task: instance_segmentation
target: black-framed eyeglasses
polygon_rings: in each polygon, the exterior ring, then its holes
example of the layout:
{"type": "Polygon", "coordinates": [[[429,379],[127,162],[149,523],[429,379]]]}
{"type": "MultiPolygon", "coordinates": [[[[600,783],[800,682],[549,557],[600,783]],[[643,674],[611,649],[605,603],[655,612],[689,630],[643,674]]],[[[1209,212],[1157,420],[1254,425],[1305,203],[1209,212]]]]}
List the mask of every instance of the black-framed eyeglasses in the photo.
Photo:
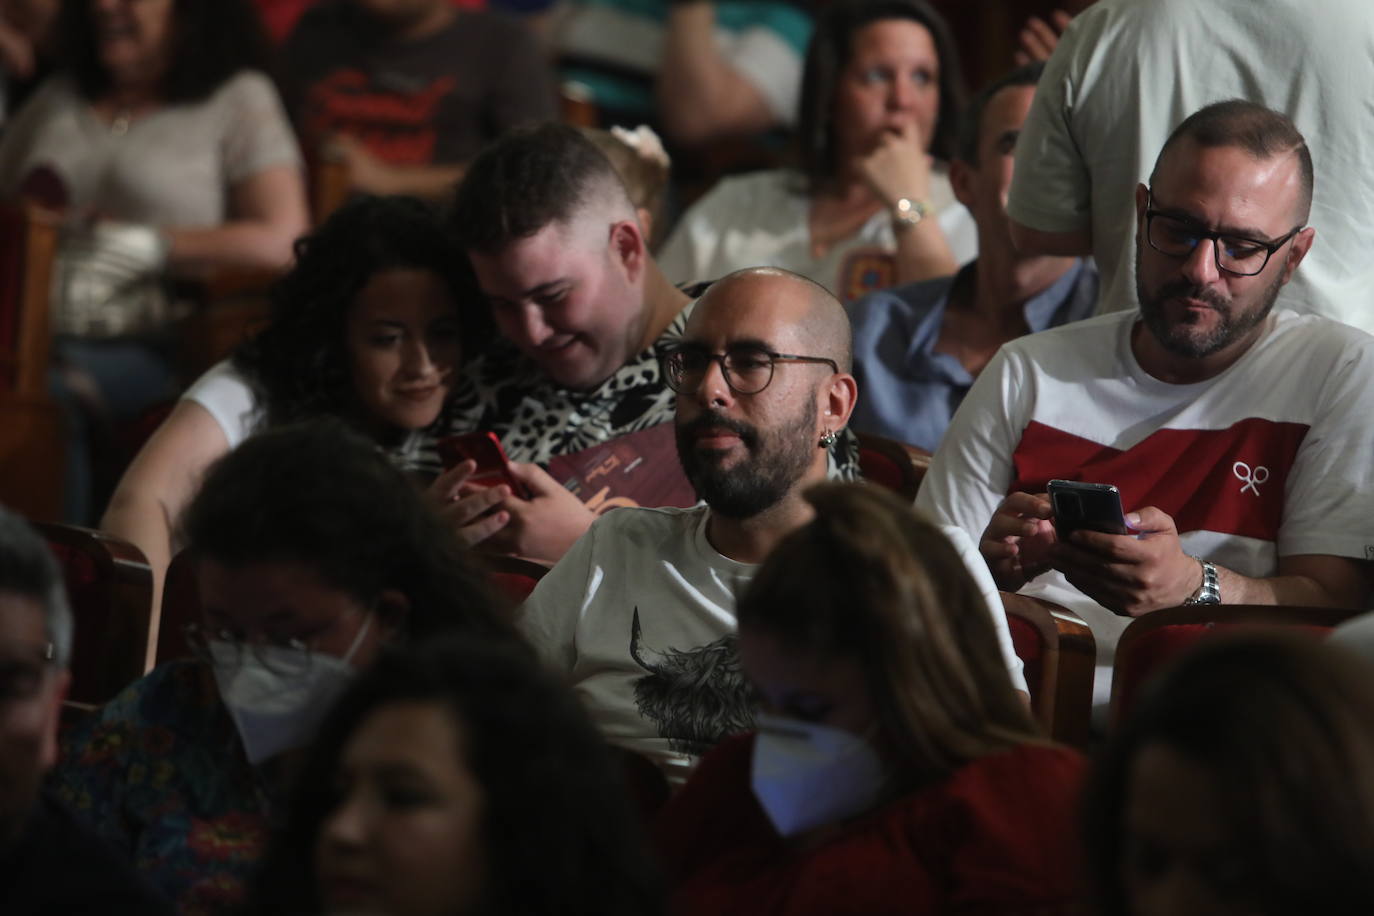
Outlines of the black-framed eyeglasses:
{"type": "Polygon", "coordinates": [[[1260,240],[1207,230],[1190,221],[1152,208],[1152,190],[1148,190],[1146,213],[1146,237],[1151,247],[1168,257],[1187,258],[1204,239],[1214,242],[1214,256],[1218,269],[1239,276],[1255,276],[1263,271],[1272,255],[1305,227],[1300,224],[1279,238],[1271,241],[1260,240]]]}
{"type": "Polygon", "coordinates": [[[674,347],[661,356],[661,365],[664,378],[670,390],[682,394],[695,394],[699,389],[712,362],[719,363],[726,385],[737,395],[755,394],[763,390],[771,383],[777,362],[786,362],[828,364],[833,372],[840,372],[837,363],[829,358],[777,353],[756,346],[746,345],[731,347],[723,353],[712,353],[700,347],[688,344],[674,347]]]}

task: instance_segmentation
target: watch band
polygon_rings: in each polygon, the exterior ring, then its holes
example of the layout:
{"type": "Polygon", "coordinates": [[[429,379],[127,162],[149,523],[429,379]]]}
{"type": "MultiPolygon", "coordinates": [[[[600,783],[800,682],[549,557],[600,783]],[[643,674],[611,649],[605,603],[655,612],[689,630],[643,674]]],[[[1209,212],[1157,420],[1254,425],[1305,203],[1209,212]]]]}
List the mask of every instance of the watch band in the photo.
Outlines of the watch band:
{"type": "Polygon", "coordinates": [[[922,201],[904,197],[897,199],[892,208],[892,220],[894,228],[900,231],[915,226],[931,213],[931,208],[922,201]]]}
{"type": "Polygon", "coordinates": [[[1197,590],[1188,598],[1184,601],[1184,605],[1212,605],[1220,603],[1219,580],[1216,566],[1209,561],[1198,557],[1193,557],[1201,565],[1203,576],[1202,582],[1197,590]]]}

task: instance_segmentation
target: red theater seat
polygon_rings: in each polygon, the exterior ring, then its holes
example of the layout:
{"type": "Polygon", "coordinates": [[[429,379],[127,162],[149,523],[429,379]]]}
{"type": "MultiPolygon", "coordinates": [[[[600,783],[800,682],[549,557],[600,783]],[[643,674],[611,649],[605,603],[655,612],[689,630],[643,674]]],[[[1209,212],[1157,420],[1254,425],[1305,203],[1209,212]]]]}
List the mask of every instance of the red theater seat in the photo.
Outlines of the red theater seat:
{"type": "Polygon", "coordinates": [[[539,581],[548,572],[549,567],[533,561],[516,557],[475,553],[474,555],[486,569],[490,580],[500,594],[510,599],[512,603],[518,605],[527,598],[539,581]]]}
{"type": "Polygon", "coordinates": [[[1111,720],[1114,724],[1127,714],[1143,688],[1157,671],[1180,653],[1212,634],[1243,627],[1279,627],[1311,631],[1317,635],[1325,635],[1331,628],[1352,617],[1364,614],[1365,610],[1313,607],[1222,604],[1182,606],[1155,611],[1134,620],[1121,635],[1115,655],[1111,704],[1111,720]]]}
{"type": "Polygon", "coordinates": [[[887,488],[909,501],[914,501],[921,482],[929,466],[931,455],[923,449],[874,434],[858,433],[860,470],[864,479],[887,488]]]}
{"type": "Polygon", "coordinates": [[[1023,663],[1034,715],[1047,734],[1064,743],[1082,748],[1087,748],[1096,647],[1090,629],[1073,614],[1060,606],[1035,598],[1002,591],[1002,598],[1015,651],[1023,663]]]}
{"type": "Polygon", "coordinates": [[[73,677],[67,699],[74,704],[95,706],[104,703],[143,674],[149,666],[152,583],[151,572],[141,551],[134,545],[99,531],[63,524],[37,524],[37,528],[61,564],[75,628],[70,666],[73,677]]]}

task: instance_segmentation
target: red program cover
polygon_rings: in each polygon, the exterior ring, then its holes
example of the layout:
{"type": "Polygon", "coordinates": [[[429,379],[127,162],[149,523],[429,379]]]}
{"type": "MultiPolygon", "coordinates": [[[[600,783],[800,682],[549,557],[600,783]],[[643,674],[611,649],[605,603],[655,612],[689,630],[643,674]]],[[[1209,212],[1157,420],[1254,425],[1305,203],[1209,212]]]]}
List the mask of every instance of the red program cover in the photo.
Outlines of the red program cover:
{"type": "Polygon", "coordinates": [[[682,471],[677,455],[673,423],[667,422],[617,438],[575,453],[555,457],[549,463],[548,472],[598,514],[615,507],[628,506],[657,507],[663,506],[690,507],[697,503],[695,492],[682,471]]]}

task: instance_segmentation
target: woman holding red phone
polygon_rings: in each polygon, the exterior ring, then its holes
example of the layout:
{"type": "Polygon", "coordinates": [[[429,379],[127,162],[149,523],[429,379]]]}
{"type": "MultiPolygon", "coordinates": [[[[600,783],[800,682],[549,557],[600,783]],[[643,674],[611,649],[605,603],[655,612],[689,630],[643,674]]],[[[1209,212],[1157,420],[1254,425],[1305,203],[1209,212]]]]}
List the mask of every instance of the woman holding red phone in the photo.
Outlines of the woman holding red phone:
{"type": "MultiPolygon", "coordinates": [[[[153,569],[157,603],[163,575],[175,549],[171,525],[193,496],[206,467],[258,430],[322,416],[337,416],[372,439],[401,468],[429,480],[441,471],[440,462],[418,431],[438,422],[449,400],[464,348],[480,347],[486,319],[479,309],[465,307],[473,301],[463,256],[426,205],[404,198],[360,198],[344,206],[315,232],[295,243],[296,265],[272,290],[271,323],[191,386],[127,469],[101,522],[101,528],[139,545],[153,569]]],[[[497,503],[499,494],[482,491],[446,503],[445,512],[467,542],[479,540],[500,523],[484,517],[471,529],[465,525],[497,503]]]]}

